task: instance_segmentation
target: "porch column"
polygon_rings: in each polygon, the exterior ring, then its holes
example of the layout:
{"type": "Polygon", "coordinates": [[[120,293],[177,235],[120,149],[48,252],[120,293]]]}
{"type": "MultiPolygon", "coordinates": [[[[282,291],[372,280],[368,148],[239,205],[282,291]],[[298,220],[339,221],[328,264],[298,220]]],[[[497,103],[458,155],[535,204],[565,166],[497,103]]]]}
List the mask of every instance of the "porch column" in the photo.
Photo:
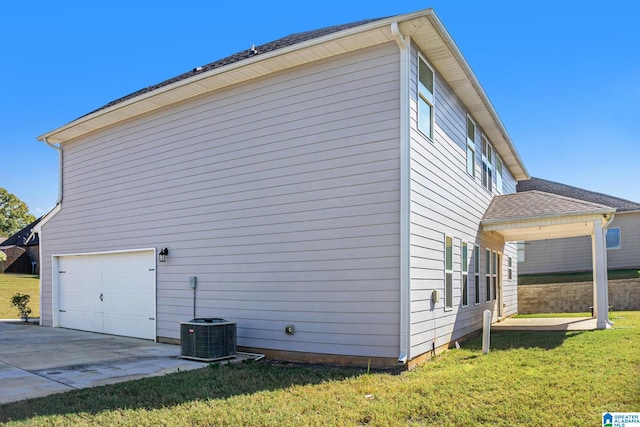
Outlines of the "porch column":
{"type": "Polygon", "coordinates": [[[605,234],[606,229],[603,229],[601,220],[595,220],[593,223],[592,246],[593,274],[593,298],[594,316],[597,320],[597,329],[605,329],[611,326],[608,317],[608,288],[607,265],[607,258],[605,234]]]}

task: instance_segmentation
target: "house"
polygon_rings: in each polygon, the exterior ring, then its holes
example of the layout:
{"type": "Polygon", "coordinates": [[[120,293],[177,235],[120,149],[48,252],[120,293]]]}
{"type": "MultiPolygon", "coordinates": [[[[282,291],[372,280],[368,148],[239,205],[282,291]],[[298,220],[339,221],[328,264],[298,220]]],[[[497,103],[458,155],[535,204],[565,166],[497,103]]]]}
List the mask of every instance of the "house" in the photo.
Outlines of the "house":
{"type": "MultiPolygon", "coordinates": [[[[548,213],[529,215],[537,201],[516,194],[516,182],[530,178],[523,162],[475,75],[434,12],[429,10],[298,33],[233,55],[119,99],[38,138],[59,151],[62,166],[59,204],[41,223],[41,323],[47,326],[74,328],[178,343],[180,322],[197,317],[219,317],[236,322],[238,347],[284,359],[381,365],[415,364],[482,327],[483,310],[491,310],[494,321],[517,313],[517,241],[558,233],[548,213]],[[508,206],[531,207],[516,212],[508,206]]],[[[613,211],[577,201],[580,211],[567,216],[562,202],[554,213],[573,232],[592,234],[601,272],[604,219],[613,211]]],[[[606,327],[606,275],[597,274],[596,313],[600,327],[606,327]]]]}
{"type": "Polygon", "coordinates": [[[4,272],[9,273],[36,274],[39,270],[39,240],[38,235],[34,230],[42,218],[41,217],[31,223],[7,239],[0,243],[0,249],[7,255],[7,259],[4,263],[4,268],[0,269],[0,273],[4,272]]]}
{"type": "MultiPolygon", "coordinates": [[[[539,191],[608,206],[616,209],[615,216],[608,228],[606,236],[607,259],[608,269],[640,269],[640,204],[608,195],[590,191],[551,181],[533,177],[529,180],[519,181],[517,185],[517,192],[539,191]]],[[[591,240],[585,236],[571,238],[535,241],[528,242],[521,246],[518,265],[520,274],[527,274],[590,271],[592,267],[591,250],[591,240]]]]}

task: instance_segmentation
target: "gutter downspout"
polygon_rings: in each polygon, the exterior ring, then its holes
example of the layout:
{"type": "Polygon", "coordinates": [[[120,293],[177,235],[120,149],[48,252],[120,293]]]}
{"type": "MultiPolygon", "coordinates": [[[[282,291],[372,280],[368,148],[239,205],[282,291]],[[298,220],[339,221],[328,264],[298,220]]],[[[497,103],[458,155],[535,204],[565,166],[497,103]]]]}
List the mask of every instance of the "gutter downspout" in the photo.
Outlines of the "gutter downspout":
{"type": "MultiPolygon", "coordinates": [[[[39,270],[40,306],[40,325],[42,325],[43,301],[44,301],[43,292],[43,285],[42,281],[44,276],[42,271],[43,259],[43,245],[42,226],[47,222],[49,218],[56,214],[60,210],[60,206],[63,198],[63,175],[62,171],[63,167],[63,151],[60,145],[56,145],[49,142],[46,137],[42,137],[42,141],[47,145],[58,151],[59,160],[58,175],[58,196],[54,208],[38,223],[34,229],[38,232],[39,238],[39,259],[40,261],[38,266],[39,270]]],[[[52,320],[54,316],[52,312],[52,320]]]]}
{"type": "Polygon", "coordinates": [[[605,305],[607,312],[607,324],[612,327],[614,322],[609,320],[609,306],[608,283],[608,255],[606,247],[606,236],[608,228],[611,224],[615,216],[615,211],[610,216],[608,220],[604,223],[602,227],[604,236],[605,243],[605,247],[604,249],[605,255],[604,259],[605,263],[604,270],[605,268],[605,275],[607,282],[607,291],[605,294],[605,305]]]}
{"type": "Polygon", "coordinates": [[[411,296],[410,289],[410,200],[411,194],[410,159],[410,115],[409,106],[410,98],[409,94],[410,74],[410,50],[411,42],[410,37],[405,36],[401,33],[397,22],[393,22],[390,29],[400,49],[400,344],[398,360],[398,364],[405,365],[410,359],[410,300],[411,296]]]}
{"type": "Polygon", "coordinates": [[[57,200],[55,204],[56,206],[62,202],[63,194],[62,178],[63,158],[63,151],[61,146],[56,145],[49,142],[46,137],[42,137],[42,141],[49,146],[58,151],[59,157],[58,180],[58,196],[57,200]]]}

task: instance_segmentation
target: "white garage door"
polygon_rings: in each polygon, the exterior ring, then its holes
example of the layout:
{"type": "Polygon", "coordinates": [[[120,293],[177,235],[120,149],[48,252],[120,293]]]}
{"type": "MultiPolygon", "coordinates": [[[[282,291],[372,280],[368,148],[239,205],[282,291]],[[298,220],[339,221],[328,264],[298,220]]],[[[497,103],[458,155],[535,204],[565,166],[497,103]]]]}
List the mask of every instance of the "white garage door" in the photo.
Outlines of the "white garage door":
{"type": "Polygon", "coordinates": [[[155,255],[153,250],[149,251],[67,256],[58,256],[58,326],[68,328],[155,340],[155,255]]]}

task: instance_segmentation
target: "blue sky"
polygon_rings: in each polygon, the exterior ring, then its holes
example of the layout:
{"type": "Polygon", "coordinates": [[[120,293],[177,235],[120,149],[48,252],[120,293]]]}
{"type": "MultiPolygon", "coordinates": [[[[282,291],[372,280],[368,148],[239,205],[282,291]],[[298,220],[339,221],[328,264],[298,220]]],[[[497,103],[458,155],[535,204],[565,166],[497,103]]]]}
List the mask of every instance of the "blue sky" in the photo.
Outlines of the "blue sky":
{"type": "Polygon", "coordinates": [[[634,0],[601,2],[589,1],[393,1],[255,2],[222,2],[195,0],[189,2],[147,1],[74,2],[62,0],[56,2],[40,1],[4,3],[0,16],[0,157],[3,163],[0,185],[25,201],[36,216],[53,207],[57,197],[57,153],[34,138],[124,95],[241,50],[293,33],[364,19],[406,13],[433,7],[458,45],[488,95],[532,175],[640,202],[638,179],[640,96],[640,3],[634,0]]]}

